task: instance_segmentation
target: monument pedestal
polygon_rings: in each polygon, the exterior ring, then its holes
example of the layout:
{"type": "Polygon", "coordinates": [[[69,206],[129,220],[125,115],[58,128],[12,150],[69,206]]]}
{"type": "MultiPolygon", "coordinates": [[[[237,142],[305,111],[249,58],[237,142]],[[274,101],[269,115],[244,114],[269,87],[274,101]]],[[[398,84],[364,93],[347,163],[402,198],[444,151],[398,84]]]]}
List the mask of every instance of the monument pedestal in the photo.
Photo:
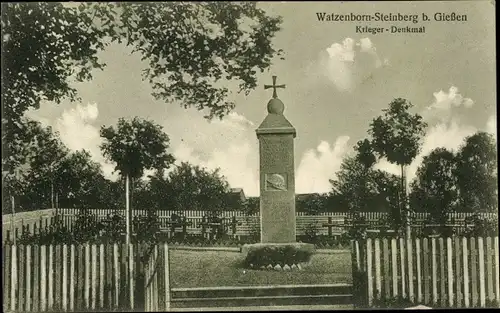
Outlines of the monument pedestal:
{"type": "Polygon", "coordinates": [[[260,211],[261,243],[252,245],[245,245],[242,249],[247,259],[251,253],[256,257],[268,258],[269,255],[280,251],[291,256],[296,255],[299,259],[305,255],[311,255],[314,251],[314,245],[301,243],[296,243],[295,185],[294,166],[294,139],[296,135],[296,130],[283,114],[284,110],[284,103],[276,96],[276,88],[284,88],[284,85],[276,86],[276,77],[273,75],[273,85],[264,88],[274,88],[273,98],[269,101],[267,106],[268,114],[256,131],[259,142],[260,166],[260,211]],[[263,252],[254,252],[260,249],[263,252]]]}
{"type": "Polygon", "coordinates": [[[241,251],[244,257],[246,267],[251,268],[257,268],[276,269],[277,265],[279,269],[292,268],[301,268],[308,264],[315,251],[315,247],[313,244],[305,243],[260,243],[243,245],[242,250],[241,251]]]}

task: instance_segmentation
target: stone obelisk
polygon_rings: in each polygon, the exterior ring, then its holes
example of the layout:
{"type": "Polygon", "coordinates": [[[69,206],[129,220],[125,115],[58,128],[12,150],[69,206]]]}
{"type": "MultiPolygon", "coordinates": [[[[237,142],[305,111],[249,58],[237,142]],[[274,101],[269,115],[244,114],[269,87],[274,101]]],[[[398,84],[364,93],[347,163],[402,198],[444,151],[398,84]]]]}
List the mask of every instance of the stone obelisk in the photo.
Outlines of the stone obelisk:
{"type": "Polygon", "coordinates": [[[268,115],[256,130],[257,137],[259,141],[260,165],[260,209],[261,243],[296,243],[295,191],[294,154],[294,139],[296,135],[296,130],[283,114],[285,108],[283,103],[277,96],[277,88],[285,88],[285,85],[276,85],[276,76],[273,76],[273,85],[265,85],[265,89],[273,88],[273,96],[267,104],[268,115]]]}

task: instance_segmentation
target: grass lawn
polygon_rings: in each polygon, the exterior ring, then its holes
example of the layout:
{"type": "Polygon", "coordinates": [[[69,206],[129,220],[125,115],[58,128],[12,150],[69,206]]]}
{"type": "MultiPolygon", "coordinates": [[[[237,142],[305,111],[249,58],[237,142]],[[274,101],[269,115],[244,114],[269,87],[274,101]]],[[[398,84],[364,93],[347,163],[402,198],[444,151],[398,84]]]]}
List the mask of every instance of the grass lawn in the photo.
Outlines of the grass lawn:
{"type": "Polygon", "coordinates": [[[313,255],[310,265],[300,271],[283,271],[251,270],[245,269],[241,266],[242,254],[238,252],[218,251],[205,251],[171,250],[170,254],[171,274],[171,283],[173,288],[229,286],[283,285],[331,284],[336,283],[352,283],[350,253],[318,254],[313,255]]]}

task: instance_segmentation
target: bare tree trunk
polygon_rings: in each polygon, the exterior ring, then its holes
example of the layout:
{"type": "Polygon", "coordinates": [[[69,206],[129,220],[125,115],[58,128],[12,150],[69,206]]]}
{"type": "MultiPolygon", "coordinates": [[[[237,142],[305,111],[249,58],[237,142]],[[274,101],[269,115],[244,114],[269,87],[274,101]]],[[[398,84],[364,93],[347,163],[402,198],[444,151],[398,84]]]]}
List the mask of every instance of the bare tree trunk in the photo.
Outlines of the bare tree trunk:
{"type": "Polygon", "coordinates": [[[402,203],[401,207],[402,209],[402,213],[404,213],[404,219],[406,226],[406,238],[409,239],[411,238],[410,217],[410,213],[408,209],[407,202],[407,196],[406,183],[405,170],[404,165],[401,165],[401,177],[402,197],[402,203]]]}
{"type": "Polygon", "coordinates": [[[125,184],[126,204],[126,244],[128,245],[130,242],[131,229],[130,220],[130,212],[129,193],[129,176],[130,175],[126,174],[125,179],[125,184]]]}
{"type": "Polygon", "coordinates": [[[12,214],[11,219],[11,235],[13,239],[13,243],[15,246],[16,242],[16,238],[14,228],[15,207],[15,199],[13,194],[11,193],[10,197],[11,203],[12,214]]]}
{"type": "MultiPolygon", "coordinates": [[[[134,203],[133,200],[134,196],[135,184],[134,178],[130,178],[130,190],[129,197],[130,197],[129,201],[132,205],[134,203]]],[[[132,212],[133,208],[131,208],[131,215],[133,219],[133,215],[132,212]]]]}
{"type": "Polygon", "coordinates": [[[53,209],[55,208],[54,201],[54,184],[52,179],[51,184],[51,208],[53,209]]]}

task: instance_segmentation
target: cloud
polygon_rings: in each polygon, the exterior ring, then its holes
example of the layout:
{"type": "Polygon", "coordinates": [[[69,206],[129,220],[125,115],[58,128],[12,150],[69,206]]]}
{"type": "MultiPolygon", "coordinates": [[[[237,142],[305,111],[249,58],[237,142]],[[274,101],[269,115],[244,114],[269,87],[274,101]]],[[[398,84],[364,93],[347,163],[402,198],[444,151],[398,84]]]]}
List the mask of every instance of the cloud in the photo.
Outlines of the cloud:
{"type": "Polygon", "coordinates": [[[165,120],[162,124],[165,131],[170,137],[173,154],[179,164],[182,161],[205,167],[210,170],[220,168],[221,174],[225,176],[232,188],[242,188],[247,196],[258,196],[259,192],[258,166],[258,144],[255,132],[255,124],[245,117],[235,112],[231,113],[221,120],[207,121],[200,112],[189,110],[178,111],[174,118],[165,120]]]}
{"type": "MultiPolygon", "coordinates": [[[[415,178],[417,169],[421,165],[424,156],[428,155],[433,150],[441,147],[456,152],[463,143],[466,137],[472,135],[479,130],[477,128],[463,123],[454,115],[453,108],[462,107],[467,109],[472,107],[474,103],[472,99],[463,97],[458,91],[457,87],[451,86],[448,92],[440,91],[433,93],[434,101],[421,113],[425,120],[431,120],[435,123],[427,131],[422,143],[421,150],[410,166],[406,168],[407,182],[408,184],[415,178]]],[[[380,169],[396,175],[401,175],[400,169],[397,165],[391,164],[386,160],[382,158],[375,166],[376,169],[380,169]]],[[[493,115],[488,121],[486,127],[488,129],[495,127],[496,120],[493,115]]]]}
{"type": "Polygon", "coordinates": [[[493,115],[489,117],[486,124],[486,131],[489,133],[493,134],[496,139],[497,135],[497,119],[495,115],[493,115]]]}
{"type": "Polygon", "coordinates": [[[310,193],[317,192],[321,193],[330,191],[331,189],[330,179],[334,178],[335,174],[340,168],[342,161],[348,150],[348,146],[347,145],[350,138],[347,136],[339,136],[332,147],[327,141],[321,141],[319,145],[314,149],[307,150],[302,157],[296,172],[296,193],[310,193]]]}
{"type": "Polygon", "coordinates": [[[452,85],[449,89],[448,94],[442,90],[433,93],[435,101],[429,107],[442,110],[448,110],[454,106],[457,107],[463,106],[469,108],[475,103],[469,98],[465,98],[458,92],[458,88],[452,85]]]}
{"type": "MultiPolygon", "coordinates": [[[[440,123],[428,129],[427,133],[423,140],[420,152],[411,164],[411,165],[406,168],[407,181],[408,185],[416,176],[416,171],[423,161],[423,157],[429,154],[433,150],[441,147],[456,152],[463,143],[465,138],[473,134],[477,131],[477,128],[467,125],[463,125],[457,120],[453,120],[448,123],[440,123]]],[[[389,163],[386,159],[381,159],[375,166],[376,169],[384,170],[392,174],[400,176],[401,172],[400,169],[397,165],[389,163]]]]}
{"type": "Polygon", "coordinates": [[[97,118],[99,114],[98,106],[97,103],[90,103],[85,105],[78,104],[73,108],[64,110],[61,116],[58,118],[53,126],[56,131],[59,132],[62,142],[71,150],[76,151],[84,149],[90,152],[93,160],[101,164],[105,177],[106,177],[115,181],[118,177],[117,173],[113,173],[114,165],[107,162],[100,151],[99,145],[101,144],[102,140],[99,134],[99,128],[98,128],[92,124],[97,118]]]}
{"type": "Polygon", "coordinates": [[[434,101],[421,113],[424,118],[433,120],[436,119],[443,121],[450,120],[454,113],[454,109],[458,108],[462,108],[469,109],[474,105],[474,101],[472,99],[463,97],[459,92],[458,88],[452,85],[447,92],[440,90],[433,93],[434,101]]]}
{"type": "MultiPolygon", "coordinates": [[[[204,119],[200,113],[189,110],[185,110],[178,113],[175,119],[168,119],[163,123],[165,131],[172,139],[171,145],[173,153],[178,163],[182,161],[202,166],[212,170],[219,167],[222,173],[227,179],[232,188],[242,188],[247,196],[259,196],[259,149],[255,131],[256,125],[241,114],[233,112],[221,120],[208,121],[204,119]]],[[[349,136],[340,136],[333,145],[323,140],[316,148],[305,152],[300,159],[296,174],[296,193],[327,192],[331,189],[329,181],[339,169],[343,158],[348,149],[349,136]]]]}
{"type": "Polygon", "coordinates": [[[372,41],[368,38],[363,38],[356,42],[350,38],[346,38],[340,43],[333,43],[330,47],[326,48],[327,55],[326,60],[321,61],[321,67],[330,81],[341,91],[348,91],[353,89],[357,83],[367,76],[366,74],[384,65],[389,65],[388,59],[381,60],[372,41]],[[360,60],[364,59],[363,54],[371,57],[368,62],[360,60]]]}

